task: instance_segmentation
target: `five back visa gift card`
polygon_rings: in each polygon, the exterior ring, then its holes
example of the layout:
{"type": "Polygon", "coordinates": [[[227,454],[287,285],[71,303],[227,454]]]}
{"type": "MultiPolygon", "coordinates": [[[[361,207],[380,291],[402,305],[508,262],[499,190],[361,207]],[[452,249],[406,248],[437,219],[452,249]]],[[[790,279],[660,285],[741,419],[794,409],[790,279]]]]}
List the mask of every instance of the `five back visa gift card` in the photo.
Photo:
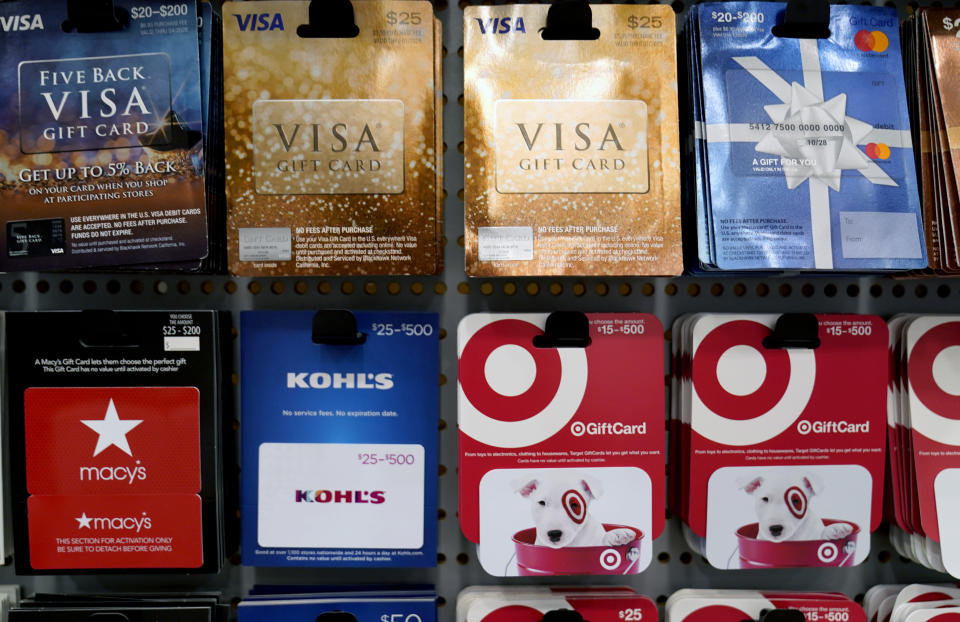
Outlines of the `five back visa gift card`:
{"type": "Polygon", "coordinates": [[[224,490],[222,471],[226,455],[220,438],[221,370],[221,322],[215,312],[68,312],[12,313],[6,314],[7,402],[11,435],[7,445],[10,456],[17,572],[23,574],[135,570],[142,571],[217,572],[224,556],[224,490]]]}
{"type": "Polygon", "coordinates": [[[622,575],[639,573],[651,562],[652,542],[664,528],[663,330],[655,316],[637,313],[579,314],[584,333],[573,342],[555,341],[550,326],[568,321],[557,315],[480,313],[464,317],[458,329],[459,520],[465,538],[477,544],[480,564],[493,576],[622,575]]]}
{"type": "Polygon", "coordinates": [[[57,0],[0,3],[0,22],[5,26],[0,51],[0,93],[0,202],[0,270],[46,270],[143,265],[178,265],[203,259],[208,253],[204,182],[201,95],[196,2],[173,4],[159,0],[116,0],[113,24],[109,15],[76,10],[57,0]]]}
{"type": "Polygon", "coordinates": [[[670,505],[682,521],[687,542],[717,569],[808,567],[846,567],[861,563],[869,554],[870,534],[881,522],[884,478],[888,365],[886,324],[877,316],[826,314],[763,315],[695,314],[677,318],[673,327],[675,350],[671,410],[670,505]]]}
{"type": "Polygon", "coordinates": [[[242,561],[247,566],[353,567],[430,567],[436,564],[439,341],[436,313],[322,311],[318,312],[245,312],[241,314],[242,390],[242,561]]]}
{"type": "Polygon", "coordinates": [[[552,7],[532,4],[510,4],[502,6],[469,6],[464,9],[464,62],[466,269],[468,276],[605,275],[676,275],[682,271],[680,207],[680,169],[675,28],[675,14],[668,6],[592,5],[592,30],[575,41],[543,31],[552,7]]]}
{"type": "Polygon", "coordinates": [[[380,274],[434,274],[440,270],[442,228],[441,135],[442,94],[440,66],[442,47],[439,24],[430,2],[422,0],[377,0],[353,4],[354,22],[340,23],[324,4],[295,1],[225,2],[223,9],[229,272],[240,275],[380,274]]]}
{"type": "Polygon", "coordinates": [[[691,156],[694,172],[700,268],[710,270],[836,270],[851,271],[906,270],[927,267],[927,261],[903,73],[896,8],[831,5],[828,38],[793,38],[772,32],[783,20],[785,3],[764,2],[702,3],[691,8],[687,28],[696,148],[691,156]]]}

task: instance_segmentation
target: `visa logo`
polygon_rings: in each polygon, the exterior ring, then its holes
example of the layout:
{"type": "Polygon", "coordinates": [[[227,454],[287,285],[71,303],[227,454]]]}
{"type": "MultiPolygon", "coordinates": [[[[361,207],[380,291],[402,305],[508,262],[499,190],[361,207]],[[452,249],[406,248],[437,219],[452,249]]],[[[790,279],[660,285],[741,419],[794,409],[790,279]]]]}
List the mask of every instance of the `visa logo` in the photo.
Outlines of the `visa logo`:
{"type": "Polygon", "coordinates": [[[475,18],[480,28],[481,34],[506,34],[512,32],[517,32],[526,33],[523,17],[519,16],[515,18],[508,17],[487,19],[485,21],[480,18],[475,18]]]}
{"type": "Polygon", "coordinates": [[[285,30],[281,14],[260,13],[262,14],[233,15],[237,20],[240,31],[262,31],[285,30]]]}
{"type": "Polygon", "coordinates": [[[5,32],[12,32],[34,30],[39,29],[43,31],[44,27],[40,13],[31,15],[22,15],[0,16],[0,28],[5,32]]]}

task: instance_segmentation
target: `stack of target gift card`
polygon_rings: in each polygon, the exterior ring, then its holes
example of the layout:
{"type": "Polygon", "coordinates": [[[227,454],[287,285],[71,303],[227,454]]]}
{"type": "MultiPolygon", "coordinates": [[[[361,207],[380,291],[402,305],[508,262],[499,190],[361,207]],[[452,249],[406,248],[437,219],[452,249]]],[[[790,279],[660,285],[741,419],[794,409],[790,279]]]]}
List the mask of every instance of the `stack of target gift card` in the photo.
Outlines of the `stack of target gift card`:
{"type": "Polygon", "coordinates": [[[288,622],[436,622],[437,598],[433,586],[410,585],[401,587],[333,586],[316,587],[302,586],[265,586],[254,586],[248,597],[238,605],[238,622],[273,622],[281,619],[288,622]]]}
{"type": "Polygon", "coordinates": [[[10,463],[17,574],[54,574],[121,571],[216,572],[227,553],[226,508],[235,503],[224,481],[224,464],[234,464],[233,443],[223,443],[220,412],[226,396],[223,345],[230,340],[220,332],[229,329],[229,319],[211,311],[163,312],[51,312],[6,314],[6,404],[9,427],[6,450],[10,463]]]}
{"type": "Polygon", "coordinates": [[[958,167],[960,163],[960,83],[955,68],[960,59],[960,40],[956,37],[960,29],[960,10],[924,7],[915,10],[902,26],[904,42],[904,70],[910,96],[909,101],[917,160],[930,269],[941,274],[955,274],[960,272],[960,226],[957,222],[960,199],[958,192],[958,167]]]}
{"type": "Polygon", "coordinates": [[[603,313],[505,314],[483,313],[464,317],[458,328],[459,520],[465,537],[478,545],[480,565],[494,576],[540,576],[582,574],[632,575],[646,568],[652,556],[652,541],[664,528],[663,332],[659,321],[652,315],[636,313],[603,313]]]}
{"type": "Polygon", "coordinates": [[[955,584],[885,584],[872,587],[865,593],[863,604],[869,622],[948,622],[956,619],[960,613],[960,587],[955,584]]]}
{"type": "Polygon", "coordinates": [[[231,618],[231,606],[222,602],[221,594],[195,591],[188,593],[101,594],[36,594],[21,601],[10,610],[8,619],[12,622],[78,622],[94,619],[149,622],[228,622],[231,618]]]}
{"type": "Polygon", "coordinates": [[[670,596],[665,606],[665,622],[722,622],[773,621],[781,618],[792,621],[841,620],[847,622],[867,622],[864,609],[844,594],[829,592],[765,591],[717,589],[710,590],[692,589],[681,589],[670,596]],[[793,616],[777,615],[793,611],[793,616]]]}
{"type": "Polygon", "coordinates": [[[960,577],[960,536],[953,527],[960,518],[960,423],[957,415],[960,398],[960,316],[934,316],[900,315],[889,320],[892,376],[889,388],[889,410],[888,427],[890,452],[889,469],[891,482],[887,516],[891,526],[891,541],[900,554],[931,568],[960,577]]]}
{"type": "Polygon", "coordinates": [[[640,622],[644,620],[656,620],[658,615],[656,606],[650,598],[640,595],[633,588],[614,586],[573,586],[559,587],[537,586],[509,587],[496,586],[466,587],[458,596],[456,606],[456,622],[640,622]]]}
{"type": "Polygon", "coordinates": [[[842,567],[861,563],[869,552],[871,532],[878,527],[882,516],[887,368],[885,323],[879,317],[864,315],[800,314],[772,315],[696,314],[678,317],[672,328],[673,361],[671,417],[670,502],[675,514],[681,518],[689,545],[717,568],[842,567]]]}
{"type": "Polygon", "coordinates": [[[854,271],[918,269],[927,267],[895,8],[864,6],[831,6],[821,39],[789,31],[785,16],[786,2],[737,2],[698,3],[689,8],[680,43],[688,58],[687,92],[690,146],[687,156],[691,202],[686,217],[691,222],[688,267],[698,270],[835,270],[854,271]]]}

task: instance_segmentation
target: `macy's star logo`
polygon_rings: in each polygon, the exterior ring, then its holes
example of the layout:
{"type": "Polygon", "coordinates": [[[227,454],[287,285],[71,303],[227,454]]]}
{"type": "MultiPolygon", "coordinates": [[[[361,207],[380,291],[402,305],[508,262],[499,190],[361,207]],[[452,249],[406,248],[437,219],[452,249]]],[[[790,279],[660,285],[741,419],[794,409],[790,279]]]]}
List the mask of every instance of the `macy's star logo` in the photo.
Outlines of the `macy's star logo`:
{"type": "Polygon", "coordinates": [[[95,457],[111,446],[115,446],[128,455],[132,457],[132,453],[127,440],[126,434],[141,424],[144,420],[120,420],[113,400],[111,398],[103,420],[80,420],[84,425],[96,432],[99,436],[93,455],[95,457]]]}
{"type": "Polygon", "coordinates": [[[85,512],[81,515],[82,516],[74,519],[79,523],[78,529],[86,528],[91,529],[91,521],[94,519],[86,516],[85,512]]]}

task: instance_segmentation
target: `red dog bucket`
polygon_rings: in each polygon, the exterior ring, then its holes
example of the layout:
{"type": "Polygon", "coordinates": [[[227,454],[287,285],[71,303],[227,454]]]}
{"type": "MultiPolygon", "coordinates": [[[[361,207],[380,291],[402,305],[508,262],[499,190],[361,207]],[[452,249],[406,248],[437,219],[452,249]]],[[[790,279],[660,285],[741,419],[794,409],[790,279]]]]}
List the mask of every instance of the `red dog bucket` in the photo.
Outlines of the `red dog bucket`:
{"type": "Polygon", "coordinates": [[[774,542],[757,539],[759,524],[755,523],[741,527],[737,532],[739,544],[740,567],[744,569],[764,568],[813,567],[848,567],[853,565],[856,549],[856,540],[860,530],[859,526],[847,521],[824,519],[825,524],[845,523],[853,526],[853,532],[843,538],[835,540],[811,540],[774,542]]]}
{"type": "Polygon", "coordinates": [[[557,549],[541,545],[536,545],[536,529],[532,528],[519,531],[514,536],[519,575],[525,576],[578,575],[584,574],[599,575],[611,575],[634,574],[639,572],[640,544],[644,534],[637,529],[622,525],[604,524],[604,530],[609,531],[616,529],[629,529],[634,532],[635,538],[626,544],[617,546],[566,547],[557,549]]]}

